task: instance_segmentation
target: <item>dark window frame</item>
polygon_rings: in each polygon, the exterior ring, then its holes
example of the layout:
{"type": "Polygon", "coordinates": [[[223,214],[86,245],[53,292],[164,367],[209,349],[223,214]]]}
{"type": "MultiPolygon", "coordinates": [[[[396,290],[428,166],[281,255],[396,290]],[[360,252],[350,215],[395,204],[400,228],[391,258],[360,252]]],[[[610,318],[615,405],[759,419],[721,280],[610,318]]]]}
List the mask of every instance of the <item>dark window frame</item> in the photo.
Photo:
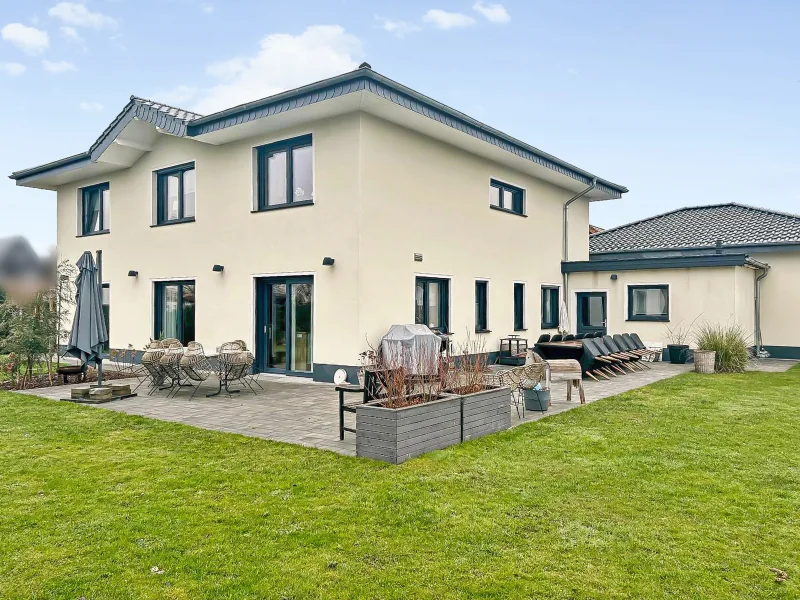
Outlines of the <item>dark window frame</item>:
{"type": "Polygon", "coordinates": [[[490,179],[490,188],[497,188],[499,191],[499,205],[489,204],[490,208],[513,214],[520,216],[526,216],[525,205],[525,189],[494,179],[490,179]],[[512,195],[512,208],[502,206],[503,196],[503,191],[509,191],[512,195]]]}
{"type": "MultiPolygon", "coordinates": [[[[110,228],[104,228],[105,218],[105,210],[103,204],[103,191],[110,191],[110,182],[106,182],[85,187],[80,189],[81,197],[81,213],[80,217],[81,231],[81,237],[86,236],[98,235],[110,233],[110,228]],[[87,219],[87,196],[93,192],[98,192],[99,212],[99,223],[101,228],[96,231],[89,231],[87,219]]],[[[109,211],[110,209],[110,199],[109,201],[109,211]]]]}
{"type": "Polygon", "coordinates": [[[641,285],[627,285],[627,299],[628,307],[626,321],[642,321],[669,322],[670,308],[670,286],[666,284],[643,284],[641,285]],[[633,298],[635,290],[646,290],[649,289],[658,289],[666,292],[666,315],[633,315],[633,298]]]}
{"type": "MultiPolygon", "coordinates": [[[[103,311],[105,324],[107,329],[108,339],[105,344],[103,348],[105,352],[109,352],[110,348],[110,283],[102,283],[101,286],[102,290],[108,290],[108,303],[105,302],[105,298],[101,296],[101,306],[103,311]]],[[[103,293],[101,290],[101,294],[103,293]]]]}
{"type": "Polygon", "coordinates": [[[560,297],[560,287],[556,286],[542,285],[541,288],[541,329],[558,329],[559,311],[561,298],[560,297]],[[551,295],[551,296],[552,315],[545,315],[545,295],[547,294],[551,295]],[[552,298],[555,294],[555,299],[552,298]]]}
{"type": "MultiPolygon", "coordinates": [[[[196,171],[196,166],[194,161],[155,171],[156,181],[156,193],[157,197],[156,208],[156,226],[168,225],[178,223],[195,222],[195,216],[185,217],[184,196],[184,173],[192,170],[196,171]],[[174,219],[168,219],[167,179],[174,175],[178,175],[179,186],[178,191],[179,203],[178,207],[179,211],[179,217],[174,219]]],[[[195,174],[195,214],[196,212],[196,189],[197,183],[195,174]]]]}
{"type": "Polygon", "coordinates": [[[164,325],[163,321],[164,303],[164,287],[178,285],[178,297],[180,305],[178,312],[181,317],[178,322],[177,327],[178,333],[176,337],[185,345],[191,341],[196,341],[186,339],[184,328],[184,321],[183,317],[184,313],[183,286],[189,285],[194,286],[195,298],[194,304],[195,306],[194,318],[195,338],[196,338],[196,294],[197,285],[195,280],[172,280],[168,281],[160,281],[154,282],[155,286],[154,293],[154,332],[153,339],[163,339],[163,334],[164,325]]]}
{"type": "MultiPolygon", "coordinates": [[[[427,326],[430,322],[429,307],[429,283],[434,282],[439,284],[439,323],[443,324],[443,332],[450,333],[449,304],[450,280],[445,278],[418,276],[415,281],[415,302],[416,300],[416,289],[421,283],[423,287],[423,324],[427,326]]],[[[415,323],[420,324],[416,319],[416,308],[415,311],[415,323]]]]}
{"type": "Polygon", "coordinates": [[[257,209],[253,212],[258,212],[310,205],[314,205],[314,190],[311,200],[294,201],[293,162],[293,151],[307,147],[312,147],[312,185],[314,174],[313,149],[313,138],[311,133],[257,147],[256,163],[257,167],[257,209]],[[269,157],[274,153],[286,152],[286,202],[282,204],[269,205],[269,157]]]}
{"type": "Polygon", "coordinates": [[[527,331],[525,320],[526,286],[525,282],[514,282],[513,287],[513,294],[514,312],[513,316],[514,320],[514,331],[527,331]]]}
{"type": "Polygon", "coordinates": [[[476,279],[475,282],[475,333],[489,333],[489,316],[488,312],[489,296],[489,281],[476,279]]]}

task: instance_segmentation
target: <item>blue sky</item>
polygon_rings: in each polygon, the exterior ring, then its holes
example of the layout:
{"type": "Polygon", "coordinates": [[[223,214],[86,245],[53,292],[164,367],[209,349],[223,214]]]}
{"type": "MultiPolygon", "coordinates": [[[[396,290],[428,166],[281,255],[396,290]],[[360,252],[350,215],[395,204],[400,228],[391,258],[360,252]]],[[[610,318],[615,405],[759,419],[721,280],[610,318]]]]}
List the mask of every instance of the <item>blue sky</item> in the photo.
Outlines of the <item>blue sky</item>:
{"type": "MultiPolygon", "coordinates": [[[[800,34],[800,2],[694,1],[690,2],[487,0],[361,1],[99,0],[67,2],[31,0],[3,4],[0,13],[0,171],[3,175],[86,150],[133,94],[207,112],[343,72],[365,59],[381,73],[574,164],[631,189],[621,201],[593,204],[591,222],[607,228],[681,206],[734,201],[800,213],[800,34]]],[[[0,236],[24,233],[41,252],[56,242],[55,193],[18,188],[4,176],[0,182],[0,236]]]]}

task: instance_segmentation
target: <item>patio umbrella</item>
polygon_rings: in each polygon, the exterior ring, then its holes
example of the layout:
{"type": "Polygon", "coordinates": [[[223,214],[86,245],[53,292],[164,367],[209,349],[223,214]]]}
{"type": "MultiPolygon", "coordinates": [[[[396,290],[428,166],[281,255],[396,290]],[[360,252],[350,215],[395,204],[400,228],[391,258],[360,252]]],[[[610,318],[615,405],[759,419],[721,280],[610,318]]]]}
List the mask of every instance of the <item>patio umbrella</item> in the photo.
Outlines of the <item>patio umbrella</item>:
{"type": "Polygon", "coordinates": [[[569,325],[569,320],[567,308],[565,301],[562,300],[560,304],[559,313],[559,324],[558,328],[561,333],[564,334],[568,333],[570,328],[569,325]]]}
{"type": "Polygon", "coordinates": [[[108,339],[102,308],[102,294],[99,280],[98,269],[91,253],[86,251],[76,263],[79,273],[76,279],[76,304],[73,325],[65,353],[79,359],[85,364],[98,366],[98,385],[102,385],[102,356],[103,348],[108,339]]]}

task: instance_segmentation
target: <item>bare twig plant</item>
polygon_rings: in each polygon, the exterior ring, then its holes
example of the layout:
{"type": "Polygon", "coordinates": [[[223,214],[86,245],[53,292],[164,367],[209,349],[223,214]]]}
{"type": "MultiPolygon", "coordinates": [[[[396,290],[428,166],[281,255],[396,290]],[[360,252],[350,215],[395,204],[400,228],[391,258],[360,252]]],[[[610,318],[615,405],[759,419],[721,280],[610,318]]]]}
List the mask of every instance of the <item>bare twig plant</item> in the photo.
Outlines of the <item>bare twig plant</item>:
{"type": "Polygon", "coordinates": [[[483,338],[472,338],[467,331],[466,341],[458,346],[458,352],[454,362],[449,372],[448,390],[460,395],[476,393],[493,387],[487,382],[487,373],[488,355],[483,338]]]}

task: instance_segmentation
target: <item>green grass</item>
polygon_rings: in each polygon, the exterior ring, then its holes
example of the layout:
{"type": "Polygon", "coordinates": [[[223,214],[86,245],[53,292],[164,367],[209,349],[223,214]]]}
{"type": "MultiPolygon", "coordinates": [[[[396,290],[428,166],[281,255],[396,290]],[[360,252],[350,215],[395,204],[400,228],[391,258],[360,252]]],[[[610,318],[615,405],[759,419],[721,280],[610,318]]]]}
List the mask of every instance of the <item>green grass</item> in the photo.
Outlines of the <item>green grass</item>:
{"type": "Polygon", "coordinates": [[[313,450],[7,393],[0,395],[0,598],[189,598],[798,598],[800,588],[800,367],[784,374],[685,375],[506,432],[422,457],[398,467],[313,450]],[[786,583],[776,584],[770,566],[789,573],[786,583]]]}

